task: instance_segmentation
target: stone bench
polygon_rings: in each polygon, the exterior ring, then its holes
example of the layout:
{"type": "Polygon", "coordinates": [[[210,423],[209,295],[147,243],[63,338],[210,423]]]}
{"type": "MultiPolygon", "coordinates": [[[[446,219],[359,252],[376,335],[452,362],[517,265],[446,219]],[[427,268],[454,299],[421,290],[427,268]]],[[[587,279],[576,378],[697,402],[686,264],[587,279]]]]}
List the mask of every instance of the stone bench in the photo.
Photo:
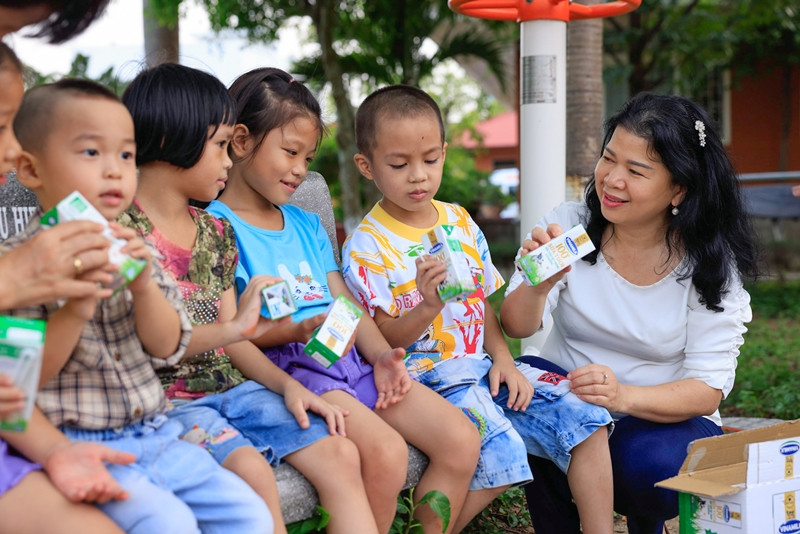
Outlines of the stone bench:
{"type": "MultiPolygon", "coordinates": [[[[288,524],[303,520],[312,516],[319,501],[316,491],[306,478],[291,466],[284,463],[274,470],[280,497],[282,511],[285,523],[288,524]]],[[[409,464],[407,477],[404,488],[412,487],[417,484],[428,463],[427,457],[414,447],[409,445],[409,464]]]]}

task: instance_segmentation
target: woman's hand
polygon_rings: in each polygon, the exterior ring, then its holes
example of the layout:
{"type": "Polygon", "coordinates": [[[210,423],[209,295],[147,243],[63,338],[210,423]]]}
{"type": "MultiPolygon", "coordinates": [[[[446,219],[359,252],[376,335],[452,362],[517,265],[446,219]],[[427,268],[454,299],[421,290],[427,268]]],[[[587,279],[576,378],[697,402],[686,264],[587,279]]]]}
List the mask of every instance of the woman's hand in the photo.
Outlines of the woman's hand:
{"type": "Polygon", "coordinates": [[[5,309],[24,307],[53,301],[62,298],[94,296],[100,298],[110,295],[110,291],[98,287],[98,283],[109,283],[112,278],[108,270],[108,249],[111,243],[102,233],[103,225],[87,221],[68,221],[47,229],[0,257],[0,270],[6,282],[0,285],[0,308],[5,309]]]}
{"type": "Polygon", "coordinates": [[[604,407],[611,412],[627,413],[624,404],[624,386],[620,384],[612,370],[607,366],[596,364],[590,364],[578,368],[568,373],[567,377],[571,382],[570,387],[572,392],[581,399],[587,402],[604,407]]]}
{"type": "MultiPolygon", "coordinates": [[[[521,246],[523,255],[532,251],[547,243],[563,233],[559,224],[549,224],[546,230],[540,227],[534,227],[531,231],[531,238],[524,240],[521,246]]],[[[534,286],[536,292],[547,293],[572,269],[570,265],[542,282],[534,286]]]]}

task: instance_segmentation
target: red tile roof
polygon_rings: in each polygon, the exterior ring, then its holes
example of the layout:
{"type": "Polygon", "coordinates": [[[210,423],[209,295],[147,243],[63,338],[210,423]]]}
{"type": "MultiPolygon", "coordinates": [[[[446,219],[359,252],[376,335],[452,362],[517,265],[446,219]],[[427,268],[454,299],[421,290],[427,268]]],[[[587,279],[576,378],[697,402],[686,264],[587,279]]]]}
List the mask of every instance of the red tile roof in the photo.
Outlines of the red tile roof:
{"type": "Polygon", "coordinates": [[[518,138],[519,128],[518,117],[516,111],[508,111],[497,115],[477,124],[475,128],[478,133],[482,138],[482,143],[472,137],[471,132],[464,132],[460,139],[455,143],[466,148],[497,148],[514,147],[518,146],[518,138]]]}

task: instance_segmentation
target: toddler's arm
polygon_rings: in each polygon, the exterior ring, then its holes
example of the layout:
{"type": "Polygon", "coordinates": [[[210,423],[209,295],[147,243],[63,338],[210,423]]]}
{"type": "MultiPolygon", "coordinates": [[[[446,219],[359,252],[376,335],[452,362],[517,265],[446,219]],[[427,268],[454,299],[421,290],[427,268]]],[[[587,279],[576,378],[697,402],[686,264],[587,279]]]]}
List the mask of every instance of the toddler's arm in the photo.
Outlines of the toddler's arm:
{"type": "Polygon", "coordinates": [[[288,317],[275,321],[261,316],[262,288],[281,279],[266,275],[260,275],[252,278],[241,295],[238,308],[236,301],[235,288],[230,288],[224,291],[220,301],[220,310],[217,322],[194,326],[192,335],[186,350],[187,355],[199,354],[223,346],[227,346],[240,341],[258,338],[275,329],[292,321],[288,317]]]}
{"type": "Polygon", "coordinates": [[[142,259],[147,262],[146,266],[133,281],[128,284],[127,289],[131,292],[137,333],[146,352],[153,357],[165,359],[174,354],[179,346],[182,333],[180,317],[177,311],[167,299],[152,275],[152,256],[144,241],[136,233],[135,229],[123,227],[115,222],[111,222],[115,235],[128,241],[121,251],[135,258],[142,259]]]}
{"type": "Polygon", "coordinates": [[[80,442],[71,442],[49,422],[37,408],[34,412],[25,432],[0,432],[0,437],[32,461],[40,463],[49,476],[54,486],[72,501],[80,501],[104,503],[110,500],[125,500],[129,495],[112,477],[103,463],[128,464],[136,460],[135,455],[114,450],[98,443],[80,442]]]}
{"type": "Polygon", "coordinates": [[[87,323],[93,316],[97,301],[94,297],[68,299],[65,304],[48,318],[43,351],[42,365],[39,382],[39,388],[47,383],[51,378],[59,373],[71,356],[80,339],[83,330],[87,323]]]}

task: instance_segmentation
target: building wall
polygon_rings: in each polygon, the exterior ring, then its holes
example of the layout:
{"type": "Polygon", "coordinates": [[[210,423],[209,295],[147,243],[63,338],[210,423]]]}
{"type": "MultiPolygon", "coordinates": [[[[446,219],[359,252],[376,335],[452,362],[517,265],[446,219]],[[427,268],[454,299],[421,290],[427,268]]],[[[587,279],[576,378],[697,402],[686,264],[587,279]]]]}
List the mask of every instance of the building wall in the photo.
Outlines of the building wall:
{"type": "MultiPolygon", "coordinates": [[[[728,149],[739,173],[772,172],[779,172],[779,155],[781,135],[781,121],[784,114],[781,101],[782,71],[778,68],[771,70],[764,70],[757,75],[737,82],[731,90],[731,142],[728,149]]],[[[800,170],[800,66],[794,66],[792,70],[791,85],[791,122],[788,152],[787,171],[800,170]]]]}

